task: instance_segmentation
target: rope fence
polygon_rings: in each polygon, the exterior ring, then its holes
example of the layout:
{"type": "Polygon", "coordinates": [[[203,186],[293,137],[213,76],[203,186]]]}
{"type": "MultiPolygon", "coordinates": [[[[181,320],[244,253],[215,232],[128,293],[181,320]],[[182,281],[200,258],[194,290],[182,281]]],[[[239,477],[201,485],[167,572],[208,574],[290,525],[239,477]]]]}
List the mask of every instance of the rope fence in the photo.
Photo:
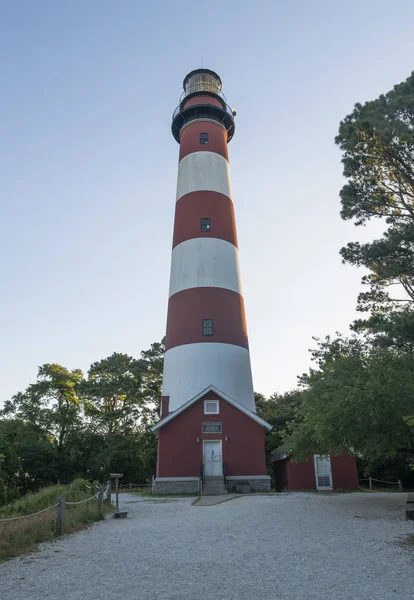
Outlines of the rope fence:
{"type": "Polygon", "coordinates": [[[360,482],[367,481],[369,482],[369,489],[372,490],[373,488],[373,482],[384,483],[382,484],[393,485],[397,485],[399,489],[399,491],[403,491],[402,483],[400,479],[396,482],[392,482],[388,481],[380,480],[370,477],[366,478],[357,480],[360,482]]]}
{"type": "Polygon", "coordinates": [[[73,506],[83,504],[95,498],[97,498],[100,492],[98,492],[98,493],[88,498],[81,501],[75,502],[73,502],[65,501],[65,505],[71,505],[73,506]]]}
{"type": "Polygon", "coordinates": [[[36,512],[29,515],[24,515],[16,517],[5,519],[0,519],[0,524],[4,522],[9,522],[27,518],[33,517],[46,512],[58,506],[58,503],[55,504],[42,510],[36,512]]]}
{"type": "Polygon", "coordinates": [[[5,519],[0,519],[0,524],[11,522],[34,517],[56,508],[56,533],[63,534],[65,518],[65,506],[78,506],[89,502],[94,499],[97,499],[98,512],[102,517],[103,511],[103,501],[110,497],[111,489],[111,483],[109,480],[104,488],[94,484],[93,489],[94,487],[95,494],[89,498],[76,502],[70,502],[65,500],[64,496],[58,497],[58,502],[46,508],[31,514],[5,519]]]}

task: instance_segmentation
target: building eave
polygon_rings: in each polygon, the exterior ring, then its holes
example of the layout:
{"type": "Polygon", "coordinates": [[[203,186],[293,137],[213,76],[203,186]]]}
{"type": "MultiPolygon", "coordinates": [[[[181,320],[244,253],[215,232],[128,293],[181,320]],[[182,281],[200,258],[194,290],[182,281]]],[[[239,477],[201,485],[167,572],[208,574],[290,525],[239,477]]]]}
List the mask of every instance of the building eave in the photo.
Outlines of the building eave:
{"type": "Polygon", "coordinates": [[[274,427],[251,411],[250,411],[241,405],[226,394],[214,386],[210,385],[204,389],[180,407],[161,420],[150,429],[157,437],[160,429],[208,393],[213,392],[219,396],[228,403],[242,412],[269,431],[274,427]]]}

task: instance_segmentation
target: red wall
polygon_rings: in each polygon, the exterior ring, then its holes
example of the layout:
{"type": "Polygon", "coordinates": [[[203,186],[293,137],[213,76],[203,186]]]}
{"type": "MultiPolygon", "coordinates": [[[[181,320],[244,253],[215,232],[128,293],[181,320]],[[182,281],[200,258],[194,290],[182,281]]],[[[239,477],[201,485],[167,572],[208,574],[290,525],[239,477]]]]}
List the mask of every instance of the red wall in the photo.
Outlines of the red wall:
{"type": "MultiPolygon", "coordinates": [[[[305,462],[299,463],[293,463],[289,458],[283,461],[276,461],[283,464],[283,468],[279,463],[274,470],[274,474],[278,481],[284,476],[287,489],[295,490],[316,490],[316,484],[313,456],[305,462]]],[[[347,453],[341,456],[335,456],[331,455],[331,463],[333,486],[334,489],[356,489],[358,486],[358,478],[356,458],[347,453]]]]}
{"type": "Polygon", "coordinates": [[[287,477],[287,485],[288,489],[316,489],[316,485],[313,461],[313,459],[309,459],[305,462],[299,463],[293,463],[289,457],[286,461],[287,477]]]}
{"type": "Polygon", "coordinates": [[[358,477],[356,457],[346,453],[343,456],[331,457],[331,466],[334,489],[353,489],[358,488],[358,477]]]}
{"type": "Polygon", "coordinates": [[[266,469],[264,443],[264,428],[249,417],[213,393],[209,393],[159,430],[159,447],[157,477],[199,477],[203,448],[202,440],[222,440],[222,446],[223,460],[226,465],[226,475],[266,475],[266,469]],[[219,399],[219,415],[204,415],[204,403],[204,399],[219,399]],[[202,434],[202,422],[217,421],[222,423],[222,433],[202,434]],[[228,443],[224,440],[228,435],[228,443]],[[197,444],[197,436],[201,440],[197,444]]]}
{"type": "Polygon", "coordinates": [[[217,99],[212,96],[208,95],[198,95],[191,98],[187,101],[185,102],[184,107],[185,108],[189,107],[193,105],[205,104],[209,104],[218,106],[221,108],[223,107],[222,103],[217,99]]]}

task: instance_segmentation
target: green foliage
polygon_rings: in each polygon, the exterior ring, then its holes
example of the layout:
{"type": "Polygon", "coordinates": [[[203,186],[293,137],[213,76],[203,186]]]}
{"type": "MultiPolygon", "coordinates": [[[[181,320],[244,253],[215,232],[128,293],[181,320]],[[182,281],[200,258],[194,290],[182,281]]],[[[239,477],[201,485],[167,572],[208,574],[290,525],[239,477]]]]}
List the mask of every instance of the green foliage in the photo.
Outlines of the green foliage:
{"type": "Polygon", "coordinates": [[[145,367],[142,361],[137,360],[125,354],[114,353],[109,357],[92,364],[88,372],[88,377],[80,383],[79,388],[83,403],[85,414],[89,419],[91,428],[109,438],[122,433],[133,430],[135,424],[141,414],[143,402],[142,387],[142,378],[145,367]]]}
{"type": "Polygon", "coordinates": [[[44,509],[56,503],[58,498],[65,495],[65,501],[76,502],[92,496],[93,492],[91,484],[82,478],[79,478],[67,485],[52,485],[42,488],[36,492],[31,492],[5,506],[0,507],[0,519],[6,519],[18,516],[29,515],[44,509]]]}
{"type": "Polygon", "coordinates": [[[374,218],[382,219],[387,228],[382,238],[369,243],[350,242],[341,252],[344,262],[367,268],[369,273],[362,278],[362,283],[369,288],[358,296],[358,311],[371,312],[370,318],[357,320],[353,329],[372,333],[380,345],[407,345],[413,349],[414,257],[414,73],[404,82],[395,86],[393,90],[373,101],[355,105],[354,111],[341,122],[336,142],[343,152],[344,174],[348,181],[341,190],[342,219],[354,219],[356,225],[361,225],[374,218]],[[401,331],[402,321],[410,321],[410,332],[401,331]]]}
{"type": "Polygon", "coordinates": [[[124,482],[146,483],[155,471],[157,442],[149,428],[158,417],[161,394],[164,341],[152,345],[150,349],[141,353],[141,358],[137,360],[125,354],[116,353],[91,365],[86,378],[79,369],[70,371],[58,364],[46,364],[39,368],[37,381],[11,398],[0,413],[0,506],[16,498],[59,480],[64,483],[78,476],[106,481],[110,472],[119,471],[124,473],[124,482]]]}
{"type": "Polygon", "coordinates": [[[414,460],[414,428],[410,416],[414,414],[414,363],[411,355],[391,349],[372,348],[360,340],[339,337],[318,342],[318,347],[312,354],[318,368],[301,378],[302,387],[300,412],[303,420],[293,431],[288,444],[296,459],[302,460],[311,452],[342,454],[346,450],[352,449],[361,458],[365,468],[371,471],[391,462],[408,465],[414,460]]]}
{"type": "Polygon", "coordinates": [[[77,425],[79,417],[79,402],[76,389],[82,378],[82,371],[77,369],[70,371],[58,364],[46,364],[38,368],[38,374],[36,383],[30,385],[25,392],[19,392],[10,400],[6,401],[2,414],[6,416],[12,415],[55,436],[58,448],[62,448],[70,429],[77,425]]]}
{"type": "Polygon", "coordinates": [[[369,243],[351,242],[341,250],[342,261],[368,269],[361,282],[368,289],[359,295],[357,309],[368,315],[353,322],[352,329],[361,336],[317,339],[317,347],[312,351],[313,367],[298,380],[301,386],[299,413],[302,419],[294,429],[285,444],[293,451],[295,459],[303,459],[311,452],[340,454],[349,449],[356,453],[364,469],[371,473],[398,473],[398,477],[409,477],[409,468],[414,462],[414,173],[414,72],[407,80],[376,100],[355,105],[354,111],[341,122],[336,142],[343,152],[344,174],[348,181],[341,190],[342,218],[361,226],[373,219],[382,219],[385,230],[383,236],[369,243]]]}
{"type": "MultiPolygon", "coordinates": [[[[32,514],[56,504],[59,496],[64,496],[66,501],[75,502],[89,498],[92,494],[92,490],[88,489],[86,481],[79,479],[66,486],[60,485],[49,486],[36,493],[28,493],[22,498],[10,504],[0,508],[0,561],[34,550],[38,543],[55,539],[56,523],[56,509],[54,508],[38,515],[15,521],[2,521],[2,519],[8,519],[32,514]]],[[[98,512],[96,499],[77,506],[66,506],[65,513],[65,523],[64,532],[69,533],[82,529],[101,518],[98,512]]],[[[104,503],[103,512],[109,512],[112,508],[104,503]]]]}
{"type": "Polygon", "coordinates": [[[0,467],[0,505],[9,502],[18,495],[35,489],[56,480],[58,476],[56,454],[48,433],[43,431],[38,426],[15,419],[0,421],[0,452],[3,458],[0,467]]]}
{"type": "Polygon", "coordinates": [[[255,394],[257,414],[263,419],[273,426],[272,430],[265,433],[265,447],[267,462],[268,462],[273,452],[282,446],[282,445],[296,426],[301,418],[299,411],[301,400],[301,396],[299,390],[295,390],[282,395],[274,394],[267,399],[261,394],[255,394]]]}
{"type": "Polygon", "coordinates": [[[414,73],[404,82],[395,86],[393,90],[373,101],[355,105],[354,111],[341,122],[336,142],[344,153],[343,161],[345,177],[350,180],[341,190],[342,209],[341,216],[345,219],[355,219],[357,226],[374,217],[386,217],[386,222],[393,225],[407,223],[413,220],[414,214],[412,203],[414,180],[414,73]]]}
{"type": "Polygon", "coordinates": [[[160,415],[161,401],[162,381],[165,347],[165,337],[161,342],[152,344],[149,350],[141,352],[141,360],[145,363],[146,367],[143,376],[143,396],[145,400],[143,415],[144,422],[149,423],[153,423],[157,421],[160,415]]]}

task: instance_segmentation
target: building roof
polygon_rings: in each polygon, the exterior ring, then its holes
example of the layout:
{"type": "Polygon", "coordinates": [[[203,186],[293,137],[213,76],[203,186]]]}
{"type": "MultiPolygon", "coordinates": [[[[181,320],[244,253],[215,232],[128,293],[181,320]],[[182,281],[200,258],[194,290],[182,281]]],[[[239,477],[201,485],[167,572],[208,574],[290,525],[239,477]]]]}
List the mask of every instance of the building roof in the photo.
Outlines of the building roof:
{"type": "Polygon", "coordinates": [[[282,448],[281,448],[277,450],[271,455],[270,462],[271,463],[273,463],[278,461],[285,460],[290,455],[282,448]]]}
{"type": "Polygon", "coordinates": [[[235,401],[229,396],[214,386],[211,385],[204,389],[176,410],[172,412],[162,419],[150,429],[157,435],[159,429],[168,423],[208,393],[213,392],[230,404],[267,429],[270,430],[274,427],[262,419],[256,414],[252,412],[235,401]]]}

